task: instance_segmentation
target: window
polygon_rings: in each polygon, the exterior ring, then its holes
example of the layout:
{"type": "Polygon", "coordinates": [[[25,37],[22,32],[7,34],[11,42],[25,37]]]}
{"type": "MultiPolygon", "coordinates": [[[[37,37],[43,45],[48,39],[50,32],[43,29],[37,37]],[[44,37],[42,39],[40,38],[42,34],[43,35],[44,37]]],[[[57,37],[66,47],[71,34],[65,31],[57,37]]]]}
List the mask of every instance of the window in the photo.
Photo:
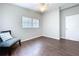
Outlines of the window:
{"type": "Polygon", "coordinates": [[[39,28],[39,19],[34,19],[26,17],[23,16],[22,19],[22,28],[39,28]]]}
{"type": "Polygon", "coordinates": [[[23,15],[22,20],[22,27],[25,28],[31,28],[32,26],[32,19],[30,18],[24,17],[23,15]]]}
{"type": "Polygon", "coordinates": [[[39,20],[37,19],[33,19],[33,28],[39,28],[39,20]]]}

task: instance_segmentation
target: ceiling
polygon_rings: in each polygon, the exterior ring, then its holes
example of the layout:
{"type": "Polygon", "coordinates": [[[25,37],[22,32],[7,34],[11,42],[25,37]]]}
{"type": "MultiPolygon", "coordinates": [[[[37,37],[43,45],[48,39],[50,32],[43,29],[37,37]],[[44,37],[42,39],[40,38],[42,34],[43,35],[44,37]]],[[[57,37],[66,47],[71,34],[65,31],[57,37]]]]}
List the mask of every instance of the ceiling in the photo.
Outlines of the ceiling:
{"type": "MultiPolygon", "coordinates": [[[[61,7],[61,9],[67,8],[73,6],[77,4],[78,3],[48,3],[48,10],[50,10],[54,9],[58,7],[61,7]]],[[[21,7],[30,9],[36,11],[41,12],[39,9],[39,7],[40,3],[13,3],[13,4],[21,7]]]]}

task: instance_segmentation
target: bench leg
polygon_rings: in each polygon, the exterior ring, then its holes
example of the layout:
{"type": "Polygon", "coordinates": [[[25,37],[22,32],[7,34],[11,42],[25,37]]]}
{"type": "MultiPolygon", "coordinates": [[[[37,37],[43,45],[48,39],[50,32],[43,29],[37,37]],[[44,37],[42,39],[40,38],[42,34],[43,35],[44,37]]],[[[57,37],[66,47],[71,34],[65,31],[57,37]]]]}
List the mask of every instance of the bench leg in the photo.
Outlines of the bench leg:
{"type": "Polygon", "coordinates": [[[8,48],[8,56],[11,56],[11,48],[12,47],[8,48]]]}
{"type": "Polygon", "coordinates": [[[21,40],[19,40],[19,44],[21,47],[21,40]]]}

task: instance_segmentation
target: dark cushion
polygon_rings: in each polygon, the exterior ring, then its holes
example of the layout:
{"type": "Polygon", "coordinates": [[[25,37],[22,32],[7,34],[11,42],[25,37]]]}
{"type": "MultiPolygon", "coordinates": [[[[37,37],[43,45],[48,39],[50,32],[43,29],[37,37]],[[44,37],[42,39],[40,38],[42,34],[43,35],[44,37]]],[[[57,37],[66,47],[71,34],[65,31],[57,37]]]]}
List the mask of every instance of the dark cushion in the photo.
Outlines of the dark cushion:
{"type": "Polygon", "coordinates": [[[16,43],[16,42],[20,40],[21,39],[15,38],[11,38],[13,39],[10,39],[0,43],[0,47],[10,47],[16,43]]]}
{"type": "Polygon", "coordinates": [[[0,37],[0,42],[1,44],[2,40],[0,37]]]}
{"type": "Polygon", "coordinates": [[[1,31],[0,33],[2,33],[9,32],[11,35],[11,30],[7,30],[5,31],[1,31]]]}

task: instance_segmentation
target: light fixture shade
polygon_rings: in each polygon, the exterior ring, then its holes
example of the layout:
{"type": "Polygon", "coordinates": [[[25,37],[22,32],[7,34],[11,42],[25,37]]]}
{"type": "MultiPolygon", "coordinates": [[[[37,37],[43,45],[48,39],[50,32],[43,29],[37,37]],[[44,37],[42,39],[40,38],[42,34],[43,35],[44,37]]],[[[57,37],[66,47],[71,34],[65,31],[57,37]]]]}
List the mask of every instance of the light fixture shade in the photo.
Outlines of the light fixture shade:
{"type": "Polygon", "coordinates": [[[48,4],[44,3],[40,3],[40,8],[39,8],[41,12],[43,12],[47,11],[48,7],[48,4]]]}

